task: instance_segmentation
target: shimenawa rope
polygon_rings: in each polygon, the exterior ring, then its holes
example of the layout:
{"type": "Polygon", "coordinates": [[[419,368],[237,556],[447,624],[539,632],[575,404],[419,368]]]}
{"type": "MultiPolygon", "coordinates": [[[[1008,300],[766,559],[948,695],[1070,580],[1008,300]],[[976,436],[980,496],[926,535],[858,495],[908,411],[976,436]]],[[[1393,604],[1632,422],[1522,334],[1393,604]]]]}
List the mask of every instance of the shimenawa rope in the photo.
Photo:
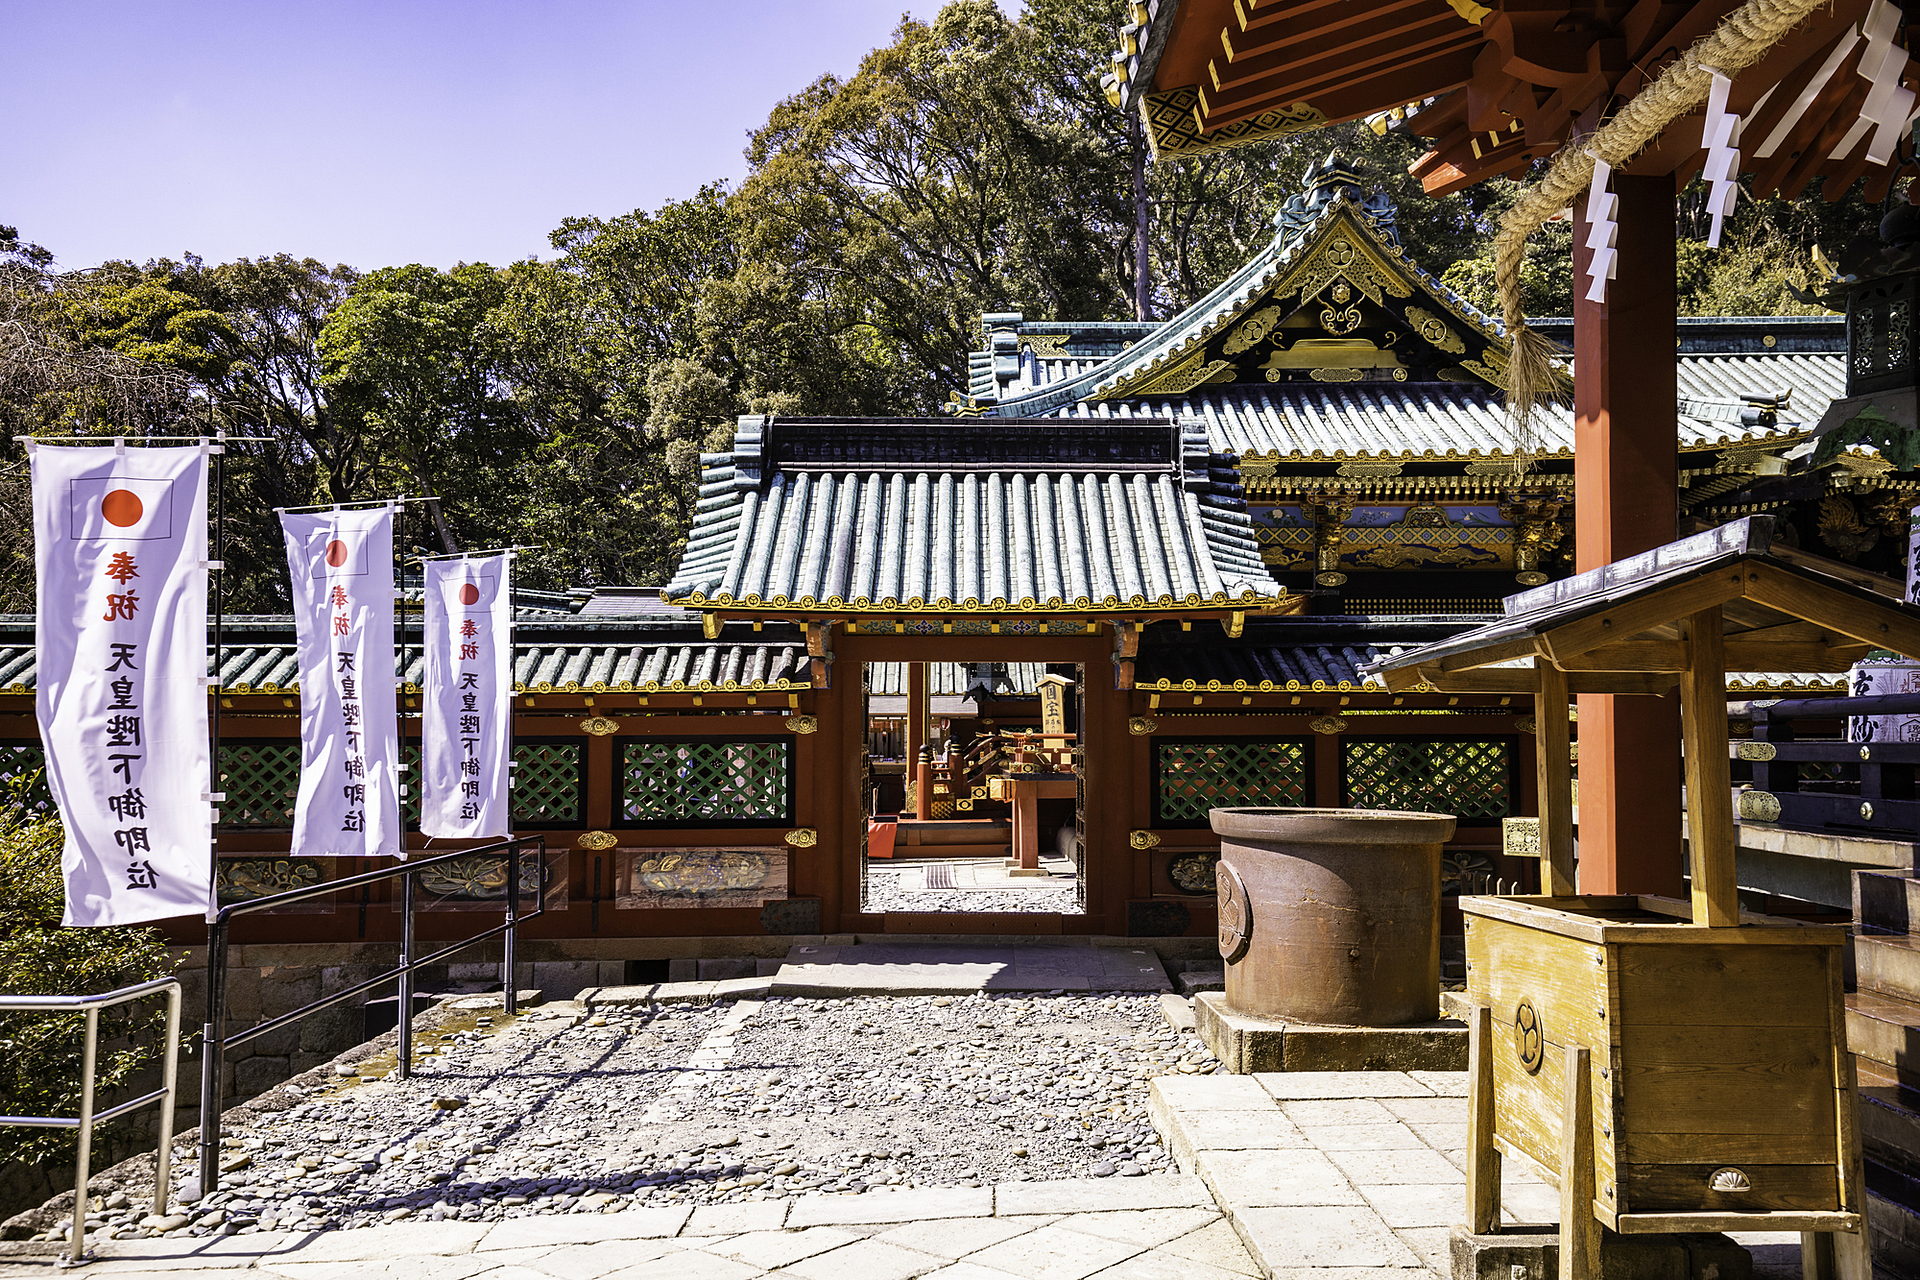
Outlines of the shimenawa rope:
{"type": "Polygon", "coordinates": [[[1533,411],[1551,397],[1554,380],[1552,343],[1527,326],[1522,308],[1520,271],[1528,235],[1579,197],[1591,182],[1596,155],[1618,170],[1661,134],[1668,125],[1706,103],[1715,70],[1731,78],[1754,63],[1811,14],[1833,0],[1749,0],[1686,51],[1592,135],[1569,140],[1552,158],[1547,173],[1503,215],[1495,239],[1495,271],[1502,318],[1511,341],[1507,402],[1517,471],[1525,471],[1537,446],[1531,422],[1533,411]]]}

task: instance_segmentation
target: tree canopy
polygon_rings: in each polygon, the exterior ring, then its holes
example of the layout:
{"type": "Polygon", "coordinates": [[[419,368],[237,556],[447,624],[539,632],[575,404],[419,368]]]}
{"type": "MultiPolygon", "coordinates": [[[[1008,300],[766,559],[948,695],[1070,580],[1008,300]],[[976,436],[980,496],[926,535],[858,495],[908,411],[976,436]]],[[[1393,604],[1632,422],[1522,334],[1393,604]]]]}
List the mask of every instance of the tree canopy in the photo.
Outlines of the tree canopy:
{"type": "MultiPolygon", "coordinates": [[[[50,251],[0,226],[0,424],[7,434],[182,434],[222,429],[257,440],[232,446],[228,461],[229,608],[269,612],[286,606],[274,507],[407,495],[436,498],[430,520],[408,523],[409,542],[433,550],[530,543],[523,580],[545,587],[665,581],[683,543],[702,451],[725,447],[738,413],[931,414],[964,390],[982,312],[1017,310],[1034,319],[1164,318],[1203,296],[1272,236],[1272,217],[1311,161],[1339,148],[1397,203],[1407,253],[1491,310],[1490,237],[1517,187],[1500,181],[1434,200],[1406,173],[1419,144],[1354,124],[1188,158],[1150,158],[1137,120],[1109,105],[1098,83],[1123,0],[1028,0],[1018,22],[989,0],[952,0],[929,22],[907,19],[846,78],[826,74],[775,107],[746,145],[747,176],[644,211],[570,217],[550,234],[549,253],[504,265],[345,267],[287,254],[210,266],[191,256],[62,273],[50,251]]],[[[1794,298],[1814,243],[1840,250],[1871,234],[1881,212],[1858,199],[1741,202],[1717,251],[1699,245],[1702,199],[1698,183],[1676,202],[1682,312],[1770,314],[1809,310],[1794,298]]],[[[0,610],[32,607],[23,452],[0,442],[0,610]]],[[[1573,295],[1569,229],[1557,223],[1532,239],[1524,277],[1529,311],[1566,315],[1573,295]]]]}

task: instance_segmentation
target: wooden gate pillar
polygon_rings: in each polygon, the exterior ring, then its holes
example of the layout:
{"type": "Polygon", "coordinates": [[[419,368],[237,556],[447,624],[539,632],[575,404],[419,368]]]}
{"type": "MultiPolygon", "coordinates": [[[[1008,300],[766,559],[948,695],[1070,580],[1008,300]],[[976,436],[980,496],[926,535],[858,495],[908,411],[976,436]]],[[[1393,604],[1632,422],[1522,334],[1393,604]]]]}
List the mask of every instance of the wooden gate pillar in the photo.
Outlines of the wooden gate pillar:
{"type": "MultiPolygon", "coordinates": [[[[1586,301],[1587,232],[1583,200],[1577,201],[1574,262],[1575,382],[1576,569],[1582,572],[1665,544],[1677,537],[1677,402],[1674,184],[1671,177],[1629,177],[1615,173],[1611,188],[1618,196],[1617,273],[1602,304],[1586,301]]],[[[1675,817],[1681,810],[1680,706],[1677,697],[1581,695],[1579,702],[1581,892],[1684,896],[1682,837],[1675,817]]]]}

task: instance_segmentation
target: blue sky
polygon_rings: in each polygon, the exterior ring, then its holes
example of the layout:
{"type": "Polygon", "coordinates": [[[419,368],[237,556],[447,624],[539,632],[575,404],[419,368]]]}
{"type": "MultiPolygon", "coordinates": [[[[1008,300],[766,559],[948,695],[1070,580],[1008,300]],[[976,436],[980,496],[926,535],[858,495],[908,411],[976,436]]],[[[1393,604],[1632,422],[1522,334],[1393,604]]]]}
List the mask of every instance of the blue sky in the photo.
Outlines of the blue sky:
{"type": "Polygon", "coordinates": [[[163,0],[0,0],[0,27],[13,51],[0,84],[0,118],[7,119],[7,156],[0,168],[0,222],[54,251],[63,269],[194,252],[211,262],[283,251],[366,268],[418,261],[436,266],[550,255],[546,234],[569,214],[617,214],[692,193],[704,181],[742,176],[744,139],[776,103],[827,71],[849,74],[867,50],[887,42],[903,11],[930,19],[938,0],[737,0],[733,3],[461,0],[182,2],[163,0]]]}

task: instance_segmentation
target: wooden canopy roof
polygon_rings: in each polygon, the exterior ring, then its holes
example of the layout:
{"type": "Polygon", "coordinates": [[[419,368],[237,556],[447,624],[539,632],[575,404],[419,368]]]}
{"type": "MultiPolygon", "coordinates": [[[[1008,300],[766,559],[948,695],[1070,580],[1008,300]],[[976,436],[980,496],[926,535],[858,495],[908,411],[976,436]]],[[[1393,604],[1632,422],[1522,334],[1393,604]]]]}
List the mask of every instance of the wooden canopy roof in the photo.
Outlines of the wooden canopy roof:
{"type": "Polygon", "coordinates": [[[1563,675],[1570,693],[1662,694],[1674,688],[1693,664],[1692,646],[1683,633],[1687,620],[1712,609],[1720,613],[1725,668],[1843,672],[1873,647],[1920,657],[1920,609],[1771,553],[1773,518],[1755,515],[1616,563],[1507,597],[1503,619],[1443,641],[1374,661],[1362,669],[1398,693],[1426,686],[1448,692],[1533,693],[1548,669],[1563,675]]]}
{"type": "Polygon", "coordinates": [[[1571,694],[1680,693],[1693,923],[1724,928],[1742,923],[1737,897],[1725,698],[1728,666],[1781,663],[1841,671],[1873,647],[1920,657],[1920,609],[1771,553],[1772,518],[1754,516],[1506,599],[1507,616],[1496,623],[1368,664],[1362,672],[1382,676],[1395,694],[1431,686],[1444,690],[1534,694],[1543,881],[1553,897],[1570,896],[1576,889],[1565,708],[1571,694]]]}
{"type": "MultiPolygon", "coordinates": [[[[1738,8],[1738,0],[1699,0],[1695,3],[1547,0],[1400,0],[1158,0],[1139,5],[1114,62],[1108,90],[1118,103],[1140,110],[1158,151],[1183,155],[1390,113],[1393,125],[1429,141],[1430,149],[1412,168],[1435,195],[1518,170],[1594,127],[1658,76],[1668,63],[1738,8]]],[[[1860,66],[1871,45],[1858,32],[1871,0],[1834,0],[1733,82],[1728,107],[1742,116],[1743,168],[1752,175],[1752,195],[1795,197],[1817,176],[1835,199],[1865,173],[1871,176],[1867,199],[1881,199],[1903,164],[1872,165],[1866,157],[1873,130],[1857,130],[1871,85],[1860,66]]],[[[1624,172],[1688,178],[1703,165],[1701,112],[1676,122],[1624,172]]],[[[1917,69],[1909,60],[1901,79],[1914,84],[1917,69]]]]}

